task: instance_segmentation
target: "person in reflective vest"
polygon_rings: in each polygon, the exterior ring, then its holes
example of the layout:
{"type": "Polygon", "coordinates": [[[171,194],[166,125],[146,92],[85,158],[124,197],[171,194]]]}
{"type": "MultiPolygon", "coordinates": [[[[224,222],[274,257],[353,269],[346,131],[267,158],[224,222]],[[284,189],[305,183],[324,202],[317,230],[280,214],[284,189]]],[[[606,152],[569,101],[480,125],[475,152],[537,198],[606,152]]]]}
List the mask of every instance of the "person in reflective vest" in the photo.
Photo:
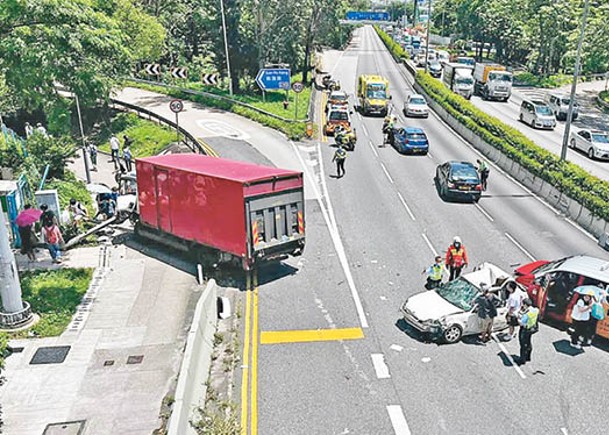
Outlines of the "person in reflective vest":
{"type": "Polygon", "coordinates": [[[451,281],[459,277],[461,273],[462,269],[468,265],[468,259],[466,249],[462,243],[460,237],[456,236],[453,240],[453,242],[449,247],[446,253],[446,257],[445,261],[446,265],[450,272],[449,280],[451,281]]]}
{"type": "Polygon", "coordinates": [[[531,361],[532,347],[532,335],[538,331],[538,325],[539,309],[533,306],[532,300],[529,298],[525,298],[522,303],[520,322],[519,340],[520,346],[520,358],[516,361],[519,365],[523,365],[531,361]]]}
{"type": "Polygon", "coordinates": [[[342,144],[338,144],[338,147],[333,157],[332,162],[336,161],[337,174],[337,178],[341,178],[345,174],[344,163],[347,156],[347,153],[343,147],[342,144]]]}
{"type": "Polygon", "coordinates": [[[424,287],[429,290],[433,289],[439,286],[442,282],[443,276],[445,272],[445,269],[442,263],[442,256],[436,256],[434,264],[425,269],[423,272],[427,277],[427,281],[424,287]]]}

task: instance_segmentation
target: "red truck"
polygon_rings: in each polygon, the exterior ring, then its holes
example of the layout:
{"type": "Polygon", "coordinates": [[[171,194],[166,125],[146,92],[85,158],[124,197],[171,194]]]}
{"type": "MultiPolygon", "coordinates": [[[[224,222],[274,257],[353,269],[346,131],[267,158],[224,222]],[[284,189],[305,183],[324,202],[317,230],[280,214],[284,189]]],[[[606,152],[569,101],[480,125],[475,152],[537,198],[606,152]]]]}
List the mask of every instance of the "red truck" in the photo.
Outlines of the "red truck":
{"type": "Polygon", "coordinates": [[[194,154],[176,154],[137,159],[136,164],[138,199],[138,218],[135,231],[140,236],[151,239],[190,253],[206,267],[224,263],[239,263],[246,271],[259,262],[302,253],[305,242],[303,174],[299,172],[194,154]]]}

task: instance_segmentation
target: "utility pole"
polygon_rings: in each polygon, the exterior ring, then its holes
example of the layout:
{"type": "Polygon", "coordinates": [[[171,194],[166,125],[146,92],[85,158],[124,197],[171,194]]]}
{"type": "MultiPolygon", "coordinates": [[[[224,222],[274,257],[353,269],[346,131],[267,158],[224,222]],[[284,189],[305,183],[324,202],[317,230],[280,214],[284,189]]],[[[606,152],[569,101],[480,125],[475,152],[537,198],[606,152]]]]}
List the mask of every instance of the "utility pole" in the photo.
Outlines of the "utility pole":
{"type": "Polygon", "coordinates": [[[23,310],[23,305],[21,288],[19,280],[18,271],[13,253],[10,247],[8,232],[4,212],[0,209],[0,294],[2,301],[2,311],[7,314],[12,314],[23,310]]]}
{"type": "Polygon", "coordinates": [[[425,73],[428,73],[429,69],[428,61],[429,57],[429,42],[431,34],[431,0],[427,0],[427,31],[426,44],[425,65],[425,73]]]}
{"type": "Polygon", "coordinates": [[[413,23],[412,27],[414,28],[416,24],[417,8],[417,6],[418,0],[413,0],[413,23]]]}
{"type": "Polygon", "coordinates": [[[560,159],[562,161],[566,160],[567,151],[568,147],[570,130],[575,99],[578,76],[579,76],[580,62],[581,51],[584,37],[589,7],[589,0],[585,0],[580,33],[577,47],[575,65],[570,95],[570,99],[565,128],[560,159]]]}
{"type": "Polygon", "coordinates": [[[232,97],[233,93],[233,89],[230,63],[228,45],[227,36],[226,23],[224,7],[224,0],[220,0],[221,8],[222,25],[223,29],[224,44],[225,52],[227,67],[227,71],[229,83],[229,93],[232,97]]]}
{"type": "Polygon", "coordinates": [[[82,142],[83,147],[82,150],[83,154],[83,158],[85,169],[87,184],[91,184],[91,174],[90,172],[88,156],[86,142],[85,138],[81,112],[80,108],[78,94],[74,93],[76,104],[82,142]]]}

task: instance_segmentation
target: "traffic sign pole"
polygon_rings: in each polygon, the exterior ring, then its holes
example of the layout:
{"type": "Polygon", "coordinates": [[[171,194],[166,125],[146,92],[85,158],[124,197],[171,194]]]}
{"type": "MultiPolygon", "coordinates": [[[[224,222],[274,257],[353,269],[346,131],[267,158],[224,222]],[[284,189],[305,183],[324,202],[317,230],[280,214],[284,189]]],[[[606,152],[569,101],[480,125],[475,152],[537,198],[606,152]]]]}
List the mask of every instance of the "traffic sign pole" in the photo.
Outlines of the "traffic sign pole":
{"type": "Polygon", "coordinates": [[[298,93],[295,93],[295,115],[294,120],[296,121],[298,118],[298,93]]]}
{"type": "Polygon", "coordinates": [[[177,112],[175,113],[176,119],[176,128],[177,142],[179,145],[180,140],[179,127],[179,112],[177,112]]]}

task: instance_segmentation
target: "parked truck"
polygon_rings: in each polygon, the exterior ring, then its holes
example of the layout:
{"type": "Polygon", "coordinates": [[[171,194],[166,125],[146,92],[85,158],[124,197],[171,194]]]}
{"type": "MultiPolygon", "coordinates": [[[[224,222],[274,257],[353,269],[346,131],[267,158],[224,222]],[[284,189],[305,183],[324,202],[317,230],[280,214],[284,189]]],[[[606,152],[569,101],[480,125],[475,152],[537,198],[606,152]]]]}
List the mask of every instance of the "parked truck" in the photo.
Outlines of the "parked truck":
{"type": "Polygon", "coordinates": [[[491,64],[477,63],[474,68],[473,76],[475,81],[474,90],[474,94],[482,96],[483,99],[494,99],[503,101],[507,101],[511,95],[512,87],[512,80],[513,74],[507,71],[505,66],[497,64],[491,64]]]}
{"type": "Polygon", "coordinates": [[[443,72],[442,79],[445,85],[454,92],[462,96],[467,99],[470,99],[473,94],[474,88],[474,80],[472,76],[473,67],[468,65],[456,63],[446,63],[443,68],[443,72]]]}
{"type": "Polygon", "coordinates": [[[387,79],[381,76],[375,75],[359,75],[357,93],[361,110],[364,115],[375,113],[386,116],[388,112],[389,100],[391,98],[389,92],[389,83],[387,79]]]}
{"type": "Polygon", "coordinates": [[[239,264],[247,271],[260,262],[302,253],[305,242],[303,174],[299,172],[194,154],[176,154],[136,159],[137,194],[138,198],[135,230],[138,235],[189,253],[206,267],[212,267],[221,263],[239,264]]]}

